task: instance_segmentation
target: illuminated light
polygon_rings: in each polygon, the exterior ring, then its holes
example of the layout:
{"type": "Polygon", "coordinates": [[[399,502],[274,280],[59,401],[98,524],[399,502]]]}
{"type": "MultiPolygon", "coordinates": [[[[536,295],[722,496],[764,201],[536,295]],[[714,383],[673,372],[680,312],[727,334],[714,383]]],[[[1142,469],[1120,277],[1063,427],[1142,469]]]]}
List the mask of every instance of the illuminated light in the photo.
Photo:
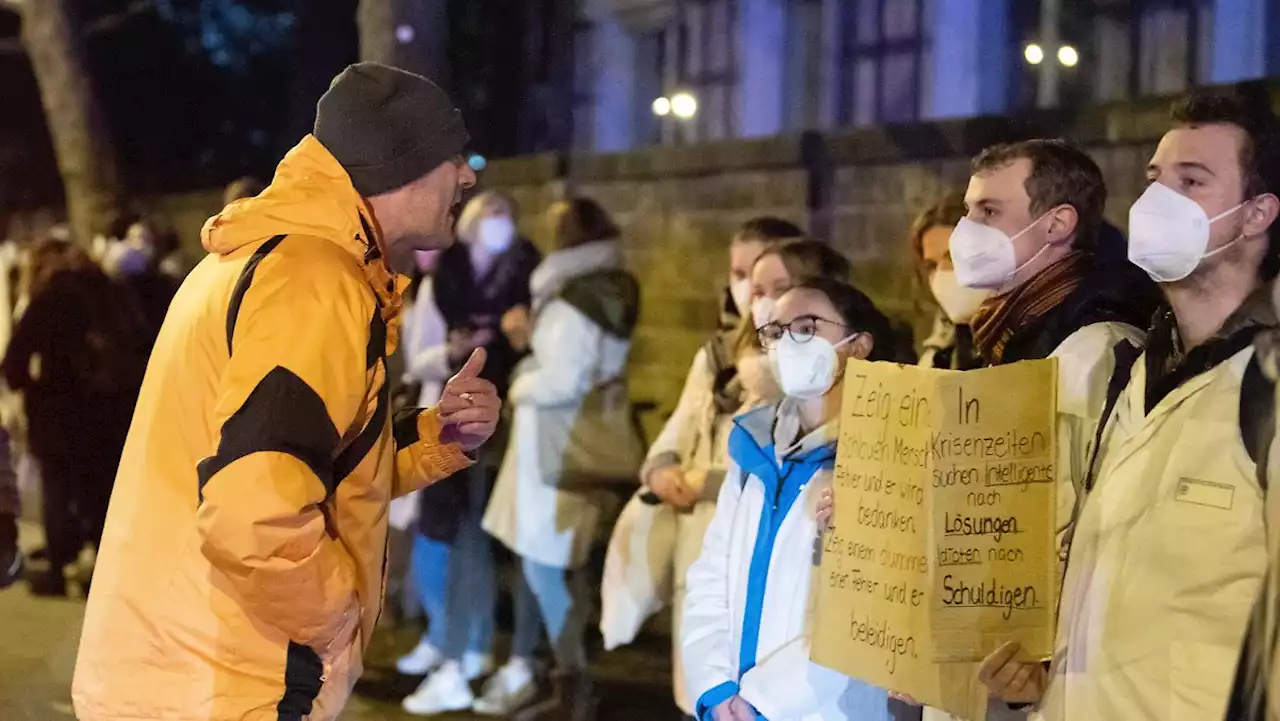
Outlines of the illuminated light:
{"type": "Polygon", "coordinates": [[[659,97],[654,100],[652,104],[652,112],[657,116],[664,117],[670,114],[671,110],[671,101],[665,97],[659,97]]]}
{"type": "Polygon", "coordinates": [[[670,103],[671,107],[671,112],[677,117],[683,119],[688,119],[696,115],[698,108],[697,100],[691,93],[685,92],[681,92],[672,96],[670,103]]]}
{"type": "Polygon", "coordinates": [[[401,24],[395,30],[395,36],[398,42],[402,44],[412,43],[416,35],[415,29],[411,25],[405,24],[401,24]]]}
{"type": "Polygon", "coordinates": [[[1024,52],[1024,56],[1027,62],[1032,65],[1038,65],[1044,61],[1044,51],[1037,43],[1032,43],[1027,45],[1024,52]]]}
{"type": "Polygon", "coordinates": [[[1079,55],[1076,49],[1069,45],[1065,45],[1059,48],[1057,56],[1059,62],[1064,66],[1070,68],[1075,67],[1079,61],[1079,55]]]}
{"type": "Polygon", "coordinates": [[[472,153],[467,160],[468,164],[474,172],[479,172],[484,170],[487,165],[487,159],[483,156],[477,153],[472,153]]]}

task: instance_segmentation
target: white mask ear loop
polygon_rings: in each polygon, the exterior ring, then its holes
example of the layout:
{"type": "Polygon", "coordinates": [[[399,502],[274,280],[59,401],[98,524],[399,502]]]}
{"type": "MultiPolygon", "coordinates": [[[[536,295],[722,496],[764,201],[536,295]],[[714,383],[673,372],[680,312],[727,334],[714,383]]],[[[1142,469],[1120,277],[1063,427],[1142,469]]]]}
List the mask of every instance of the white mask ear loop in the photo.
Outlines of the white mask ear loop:
{"type": "MultiPolygon", "coordinates": [[[[1007,285],[998,292],[1002,294],[1012,289],[1012,283],[1013,277],[1032,264],[1048,250],[1052,244],[1046,243],[1034,255],[1025,262],[1017,266],[1010,277],[1007,285]]],[[[1055,208],[1046,212],[1021,231],[1010,238],[1010,244],[1027,233],[1057,209],[1055,208]]]]}
{"type": "MultiPolygon", "coordinates": [[[[1243,232],[1236,238],[1201,256],[1201,261],[1211,258],[1227,250],[1244,238],[1243,232]]],[[[1210,225],[1219,220],[1237,212],[1254,199],[1251,198],[1242,202],[1236,206],[1214,217],[1209,220],[1210,225]]]]}

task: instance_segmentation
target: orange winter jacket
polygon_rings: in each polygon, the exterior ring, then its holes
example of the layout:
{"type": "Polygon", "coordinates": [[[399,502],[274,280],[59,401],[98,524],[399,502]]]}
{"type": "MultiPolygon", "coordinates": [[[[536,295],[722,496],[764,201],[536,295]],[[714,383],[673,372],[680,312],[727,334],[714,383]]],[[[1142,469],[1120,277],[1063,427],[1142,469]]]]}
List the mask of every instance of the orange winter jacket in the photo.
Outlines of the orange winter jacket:
{"type": "Polygon", "coordinates": [[[441,423],[433,410],[390,419],[385,357],[394,346],[404,279],[391,275],[383,262],[372,214],[339,164],[317,140],[308,136],[282,160],[272,185],[259,197],[236,202],[206,224],[202,240],[209,254],[190,275],[172,303],[149,365],[117,477],[84,624],[72,692],[79,721],[327,721],[337,717],[362,669],[361,656],[383,602],[388,501],[461,470],[471,463],[458,446],[440,442],[441,423]]]}

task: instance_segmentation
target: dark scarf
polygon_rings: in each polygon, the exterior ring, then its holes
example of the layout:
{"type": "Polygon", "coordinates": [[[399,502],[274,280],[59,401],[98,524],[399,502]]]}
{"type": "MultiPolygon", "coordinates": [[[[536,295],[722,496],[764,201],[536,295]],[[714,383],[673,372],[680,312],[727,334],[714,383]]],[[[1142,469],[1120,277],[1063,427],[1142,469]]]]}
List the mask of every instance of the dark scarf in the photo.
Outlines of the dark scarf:
{"type": "Polygon", "coordinates": [[[983,359],[990,365],[999,365],[1005,362],[1005,352],[1012,340],[1022,331],[1032,326],[1071,295],[1083,282],[1089,265],[1087,257],[1078,251],[1072,251],[1058,262],[1048,267],[1009,293],[989,300],[980,307],[970,323],[975,347],[983,359]]]}
{"type": "Polygon", "coordinates": [[[1220,330],[1206,342],[1186,351],[1179,336],[1176,319],[1168,305],[1159,310],[1148,336],[1145,364],[1146,371],[1145,406],[1148,413],[1168,394],[1185,382],[1214,368],[1249,346],[1260,332],[1276,328],[1278,323],[1275,311],[1270,300],[1270,285],[1263,285],[1249,296],[1237,310],[1229,316],[1220,330]]]}
{"type": "Polygon", "coordinates": [[[704,347],[713,378],[713,398],[717,414],[736,413],[741,407],[743,392],[736,370],[734,355],[737,335],[741,322],[741,318],[731,294],[726,289],[722,303],[716,333],[704,347]]]}

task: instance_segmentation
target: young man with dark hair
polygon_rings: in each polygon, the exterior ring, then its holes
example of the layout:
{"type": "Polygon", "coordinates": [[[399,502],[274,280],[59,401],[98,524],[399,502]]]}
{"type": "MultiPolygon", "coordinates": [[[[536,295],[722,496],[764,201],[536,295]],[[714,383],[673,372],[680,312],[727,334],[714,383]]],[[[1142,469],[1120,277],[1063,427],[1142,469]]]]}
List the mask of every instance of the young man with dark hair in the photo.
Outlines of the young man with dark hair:
{"type": "Polygon", "coordinates": [[[1255,335],[1278,324],[1263,283],[1275,272],[1275,249],[1269,236],[1280,209],[1280,124],[1266,105],[1234,95],[1196,95],[1174,106],[1172,129],[1164,136],[1148,166],[1149,188],[1130,210],[1129,259],[1160,284],[1167,302],[1148,334],[1146,351],[1130,362],[1119,362],[1097,446],[1085,499],[1074,527],[1060,608],[1057,647],[1051,668],[1022,657],[1015,643],[997,650],[985,661],[981,676],[994,695],[1009,701],[1038,704],[1037,717],[1055,720],[1223,719],[1241,639],[1266,566],[1263,498],[1250,427],[1261,422],[1256,390],[1259,374],[1252,345],[1255,335]]]}
{"type": "MultiPolygon", "coordinates": [[[[971,317],[974,345],[985,366],[1052,357],[1058,359],[1058,471],[1056,524],[1063,535],[1071,523],[1077,490],[1083,487],[1088,470],[1088,449],[1106,404],[1108,380],[1116,364],[1115,347],[1137,341],[1155,309],[1156,297],[1151,282],[1127,265],[1108,260],[1099,243],[1107,188],[1099,168],[1087,154],[1064,141],[1039,139],[992,147],[975,158],[965,200],[967,211],[951,235],[950,253],[960,285],[993,293],[971,317]]],[[[925,721],[946,718],[943,713],[927,708],[925,721]]]]}

